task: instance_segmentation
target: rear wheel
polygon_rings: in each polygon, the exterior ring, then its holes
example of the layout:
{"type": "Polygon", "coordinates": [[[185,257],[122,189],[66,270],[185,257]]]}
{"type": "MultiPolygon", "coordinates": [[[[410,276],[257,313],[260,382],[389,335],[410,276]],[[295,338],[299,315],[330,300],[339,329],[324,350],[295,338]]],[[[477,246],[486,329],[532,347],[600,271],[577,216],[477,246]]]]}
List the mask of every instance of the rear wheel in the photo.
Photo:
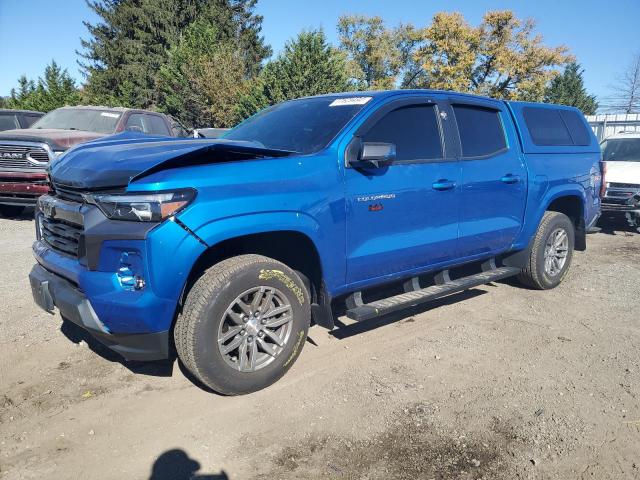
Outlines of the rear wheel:
{"type": "Polygon", "coordinates": [[[249,393],[266,387],[281,378],[296,360],[304,344],[310,321],[309,293],[298,275],[285,265],[275,260],[257,255],[242,255],[218,263],[205,272],[196,282],[187,297],[174,331],[175,344],[180,358],[189,371],[208,387],[220,393],[230,395],[249,393]]]}
{"type": "Polygon", "coordinates": [[[549,289],[554,288],[561,283],[569,269],[573,253],[575,241],[575,232],[573,222],[565,215],[558,212],[546,212],[539,226],[535,236],[527,264],[518,277],[521,282],[530,287],[538,289],[549,289]]]}
{"type": "Polygon", "coordinates": [[[23,212],[25,210],[25,206],[7,205],[0,205],[0,216],[7,218],[12,218],[20,216],[23,212]]]}

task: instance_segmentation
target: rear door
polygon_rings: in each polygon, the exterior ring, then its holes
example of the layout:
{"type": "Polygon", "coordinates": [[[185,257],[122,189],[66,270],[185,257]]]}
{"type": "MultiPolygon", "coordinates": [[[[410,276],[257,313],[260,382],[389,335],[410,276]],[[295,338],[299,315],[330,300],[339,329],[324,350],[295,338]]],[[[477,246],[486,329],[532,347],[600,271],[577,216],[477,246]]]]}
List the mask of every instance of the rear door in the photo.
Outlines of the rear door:
{"type": "Polygon", "coordinates": [[[460,198],[461,208],[459,238],[460,257],[469,257],[502,251],[509,248],[522,227],[527,191],[527,173],[523,157],[518,147],[516,133],[505,105],[498,101],[451,97],[451,104],[454,114],[459,139],[462,181],[460,198]]]}
{"type": "Polygon", "coordinates": [[[445,140],[448,136],[446,104],[437,96],[415,96],[392,100],[378,108],[355,134],[347,152],[360,142],[377,142],[394,143],[398,154],[393,164],[377,168],[345,168],[347,208],[347,283],[353,283],[422,268],[455,258],[458,228],[460,168],[454,154],[447,149],[445,140]]]}

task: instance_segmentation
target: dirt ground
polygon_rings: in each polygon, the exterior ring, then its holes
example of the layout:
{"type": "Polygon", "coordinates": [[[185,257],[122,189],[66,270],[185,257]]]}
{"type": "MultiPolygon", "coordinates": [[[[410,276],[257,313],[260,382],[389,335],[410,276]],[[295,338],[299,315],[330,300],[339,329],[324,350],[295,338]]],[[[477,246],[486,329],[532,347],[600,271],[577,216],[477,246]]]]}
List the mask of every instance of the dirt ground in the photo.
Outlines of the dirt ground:
{"type": "Polygon", "coordinates": [[[0,220],[0,479],[266,479],[328,478],[353,479],[640,478],[640,235],[611,224],[605,232],[588,236],[588,252],[576,253],[570,274],[557,290],[542,292],[523,289],[510,281],[487,285],[377,323],[352,324],[342,317],[342,326],[331,333],[315,326],[298,362],[284,378],[269,389],[247,396],[226,398],[201,390],[186,377],[178,364],[121,364],[117,357],[84,340],[80,331],[61,327],[61,318],[39,311],[31,301],[27,276],[33,262],[30,250],[34,224],[27,216],[21,220],[0,220]]]}

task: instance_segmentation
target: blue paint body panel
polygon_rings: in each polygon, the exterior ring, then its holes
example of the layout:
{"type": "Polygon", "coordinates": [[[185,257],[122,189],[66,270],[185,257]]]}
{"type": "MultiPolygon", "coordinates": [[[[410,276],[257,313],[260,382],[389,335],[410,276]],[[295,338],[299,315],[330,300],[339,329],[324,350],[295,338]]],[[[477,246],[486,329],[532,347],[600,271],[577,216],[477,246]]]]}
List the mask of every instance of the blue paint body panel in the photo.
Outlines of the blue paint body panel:
{"type": "MultiPolygon", "coordinates": [[[[522,109],[531,104],[500,101],[448,92],[416,91],[393,91],[359,94],[373,97],[324,149],[316,154],[269,157],[268,151],[261,151],[261,158],[245,158],[234,161],[159,166],[173,158],[220,145],[216,140],[173,140],[124,136],[94,142],[72,149],[50,169],[55,183],[57,172],[78,187],[89,177],[105,188],[109,182],[101,178],[127,178],[127,192],[151,192],[189,188],[197,190],[196,199],[176,217],[181,224],[167,220],[151,230],[144,240],[108,240],[102,244],[98,268],[91,270],[72,259],[51,250],[35,255],[45,268],[74,282],[86,295],[101,321],[110,332],[127,333],[159,332],[169,330],[189,274],[201,255],[221,242],[246,235],[267,232],[298,232],[311,240],[319,255],[324,283],[329,294],[335,296],[413,275],[527,248],[547,207],[559,197],[573,196],[581,202],[585,226],[599,213],[599,168],[600,154],[595,137],[584,147],[536,147],[524,125],[522,109]],[[345,154],[355,132],[379,109],[390,103],[411,97],[424,98],[439,104],[445,153],[441,160],[393,165],[367,172],[345,166],[345,154]],[[488,158],[461,159],[455,120],[450,105],[460,101],[499,110],[508,148],[488,158]],[[122,253],[131,251],[138,270],[148,283],[142,291],[124,291],[115,277],[122,253]],[[438,191],[432,186],[445,180],[454,184],[450,190],[438,191]],[[519,180],[508,184],[501,179],[510,174],[519,180]]],[[[241,154],[250,154],[258,149],[240,146],[241,154]]]]}

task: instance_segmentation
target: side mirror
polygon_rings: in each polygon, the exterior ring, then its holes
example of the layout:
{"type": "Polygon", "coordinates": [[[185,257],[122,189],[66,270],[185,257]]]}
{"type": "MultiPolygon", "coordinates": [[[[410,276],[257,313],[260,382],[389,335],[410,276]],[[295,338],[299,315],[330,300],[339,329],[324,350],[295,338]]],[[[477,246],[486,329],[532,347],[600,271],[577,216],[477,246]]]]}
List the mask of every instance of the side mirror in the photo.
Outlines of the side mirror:
{"type": "Polygon", "coordinates": [[[396,145],[392,143],[374,142],[363,142],[356,159],[349,161],[349,165],[353,167],[376,168],[392,163],[396,158],[396,145]]]}

